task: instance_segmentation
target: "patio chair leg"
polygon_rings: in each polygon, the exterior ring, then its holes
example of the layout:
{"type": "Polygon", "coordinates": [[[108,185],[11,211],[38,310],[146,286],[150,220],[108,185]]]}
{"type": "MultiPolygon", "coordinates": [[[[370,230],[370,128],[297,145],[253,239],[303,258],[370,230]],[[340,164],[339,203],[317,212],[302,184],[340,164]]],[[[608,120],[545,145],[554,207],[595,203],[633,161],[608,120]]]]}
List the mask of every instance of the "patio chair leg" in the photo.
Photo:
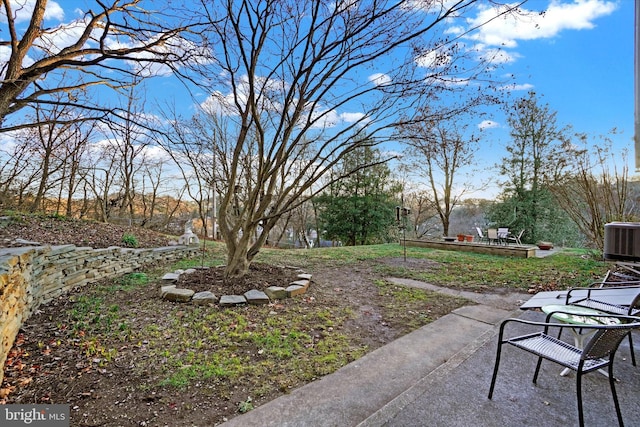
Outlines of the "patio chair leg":
{"type": "Polygon", "coordinates": [[[633,367],[634,366],[636,366],[636,360],[635,355],[632,338],[632,334],[633,333],[629,332],[629,342],[631,357],[633,367]]]}
{"type": "Polygon", "coordinates": [[[608,367],[608,371],[609,381],[615,408],[618,420],[619,426],[622,427],[624,426],[620,407],[615,386],[615,379],[613,373],[613,361],[611,359],[608,367]]]}
{"type": "Polygon", "coordinates": [[[581,388],[582,380],[582,374],[580,368],[576,373],[576,384],[577,402],[579,421],[579,426],[584,427],[584,421],[583,408],[581,388]]]}
{"type": "Polygon", "coordinates": [[[535,385],[537,382],[538,375],[541,367],[541,365],[543,358],[539,356],[535,371],[534,373],[533,382],[535,385]]]}
{"type": "Polygon", "coordinates": [[[492,398],[493,393],[498,371],[500,360],[501,349],[502,343],[499,343],[498,346],[497,352],[496,359],[492,376],[489,393],[488,394],[488,399],[491,400],[492,398]]]}

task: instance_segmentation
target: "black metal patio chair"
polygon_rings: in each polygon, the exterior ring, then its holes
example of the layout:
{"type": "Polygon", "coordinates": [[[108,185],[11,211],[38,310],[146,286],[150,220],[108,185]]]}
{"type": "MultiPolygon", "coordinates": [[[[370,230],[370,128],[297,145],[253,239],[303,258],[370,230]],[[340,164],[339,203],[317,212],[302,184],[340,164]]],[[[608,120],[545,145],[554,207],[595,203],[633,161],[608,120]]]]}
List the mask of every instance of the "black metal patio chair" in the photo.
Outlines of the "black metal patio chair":
{"type": "Polygon", "coordinates": [[[640,328],[640,318],[628,316],[605,315],[592,317],[606,323],[606,319],[617,319],[622,323],[589,325],[579,326],[583,330],[593,330],[593,334],[588,340],[582,349],[549,335],[549,328],[573,328],[577,326],[567,323],[553,323],[549,320],[554,313],[549,313],[544,322],[538,322],[519,319],[508,319],[502,322],[499,332],[497,352],[488,398],[492,399],[501,356],[502,346],[508,344],[538,356],[538,359],[532,382],[536,383],[543,358],[570,369],[576,372],[576,388],[579,425],[584,426],[583,406],[581,385],[583,375],[607,367],[608,371],[609,382],[619,425],[623,426],[622,416],[615,388],[615,379],[613,373],[613,363],[615,354],[620,343],[631,330],[640,328]],[[505,327],[512,323],[524,324],[535,327],[537,331],[526,335],[504,338],[505,327]]]}
{"type": "MultiPolygon", "coordinates": [[[[604,292],[608,292],[616,287],[599,288],[573,288],[568,291],[565,302],[566,305],[574,305],[594,309],[605,313],[617,315],[640,316],[640,287],[635,297],[629,299],[628,304],[615,304],[601,300],[598,295],[604,292]]],[[[637,367],[631,330],[628,335],[632,365],[637,367]]]]}

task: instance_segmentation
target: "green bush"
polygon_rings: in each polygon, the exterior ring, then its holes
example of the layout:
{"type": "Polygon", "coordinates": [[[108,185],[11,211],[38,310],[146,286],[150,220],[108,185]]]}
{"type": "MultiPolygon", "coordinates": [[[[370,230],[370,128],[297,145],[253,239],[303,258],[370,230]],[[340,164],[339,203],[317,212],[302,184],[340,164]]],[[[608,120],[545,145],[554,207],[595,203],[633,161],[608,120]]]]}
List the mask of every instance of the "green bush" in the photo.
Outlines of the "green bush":
{"type": "Polygon", "coordinates": [[[134,235],[130,234],[124,234],[121,240],[123,244],[127,247],[132,247],[134,248],[138,246],[138,241],[136,237],[134,235]]]}

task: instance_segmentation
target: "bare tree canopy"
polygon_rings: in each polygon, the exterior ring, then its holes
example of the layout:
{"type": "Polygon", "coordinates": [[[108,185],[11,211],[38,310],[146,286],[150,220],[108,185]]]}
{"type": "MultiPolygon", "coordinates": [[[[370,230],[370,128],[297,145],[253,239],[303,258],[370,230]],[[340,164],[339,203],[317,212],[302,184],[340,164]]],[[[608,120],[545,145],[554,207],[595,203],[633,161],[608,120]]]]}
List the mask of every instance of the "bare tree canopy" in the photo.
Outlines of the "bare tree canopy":
{"type": "Polygon", "coordinates": [[[401,111],[414,107],[424,99],[440,100],[440,115],[459,107],[464,100],[456,103],[456,107],[447,107],[448,96],[487,70],[460,41],[462,36],[454,37],[445,34],[444,27],[482,4],[496,7],[494,16],[509,13],[517,7],[470,0],[453,2],[425,1],[330,2],[305,0],[201,1],[193,15],[206,14],[210,23],[205,35],[212,57],[193,64],[211,96],[200,104],[204,114],[227,117],[228,127],[216,133],[213,141],[217,167],[216,177],[221,193],[219,227],[228,249],[227,275],[243,275],[279,219],[340,176],[329,174],[342,157],[363,145],[376,145],[390,138],[401,111]]]}
{"type": "MultiPolygon", "coordinates": [[[[141,0],[118,0],[89,2],[93,7],[86,6],[75,19],[62,23],[63,11],[56,3],[45,0],[19,1],[3,0],[0,12],[0,54],[0,130],[4,132],[35,125],[18,117],[9,120],[26,107],[59,104],[81,108],[87,116],[83,120],[92,120],[114,112],[107,105],[94,99],[86,92],[94,86],[122,89],[133,75],[141,76],[162,73],[161,67],[166,67],[166,71],[176,70],[178,64],[187,63],[199,50],[190,48],[180,34],[189,29],[174,17],[167,17],[161,9],[155,10],[143,9],[141,0]]],[[[147,8],[151,2],[143,2],[147,8]]]]}
{"type": "MultiPolygon", "coordinates": [[[[177,162],[188,161],[182,177],[201,188],[188,194],[198,202],[203,221],[208,210],[209,185],[219,190],[219,230],[228,248],[227,275],[243,275],[280,220],[331,183],[358,170],[335,174],[335,166],[356,149],[394,140],[401,117],[413,117],[409,110],[431,107],[435,119],[450,117],[492,97],[490,57],[479,54],[469,34],[484,23],[518,10],[519,5],[486,0],[401,0],[328,2],[321,0],[169,0],[160,3],[147,0],[91,0],[78,7],[75,18],[64,17],[54,0],[3,0],[0,16],[0,56],[0,133],[48,124],[62,126],[67,122],[105,120],[108,129],[129,130],[128,154],[150,142],[146,138],[153,131],[177,162]],[[199,104],[196,115],[191,111],[164,112],[165,121],[142,121],[152,116],[97,89],[110,88],[126,100],[131,84],[141,85],[142,78],[160,75],[178,76],[199,104]],[[52,114],[56,105],[78,112],[75,116],[52,114]],[[26,120],[36,109],[44,122],[26,120]],[[480,10],[482,19],[466,20],[480,10]]],[[[106,218],[114,173],[108,165],[101,174],[81,175],[86,190],[99,194],[106,218]]],[[[135,167],[122,182],[134,182],[143,170],[135,167]]],[[[135,192],[121,192],[130,207],[135,192]]],[[[382,163],[396,154],[383,152],[382,163]]],[[[65,169],[59,172],[69,182],[65,169]]],[[[113,136],[122,139],[122,131],[113,136]]]]}
{"type": "Polygon", "coordinates": [[[423,115],[418,112],[411,122],[402,126],[400,131],[407,146],[405,159],[403,158],[412,174],[419,181],[424,181],[429,194],[433,209],[437,212],[441,222],[444,235],[449,235],[450,220],[451,214],[466,193],[482,188],[483,183],[476,180],[460,180],[460,176],[465,168],[475,164],[475,155],[479,148],[478,144],[479,138],[467,129],[468,123],[459,116],[454,119],[437,121],[432,120],[429,114],[423,115]]]}

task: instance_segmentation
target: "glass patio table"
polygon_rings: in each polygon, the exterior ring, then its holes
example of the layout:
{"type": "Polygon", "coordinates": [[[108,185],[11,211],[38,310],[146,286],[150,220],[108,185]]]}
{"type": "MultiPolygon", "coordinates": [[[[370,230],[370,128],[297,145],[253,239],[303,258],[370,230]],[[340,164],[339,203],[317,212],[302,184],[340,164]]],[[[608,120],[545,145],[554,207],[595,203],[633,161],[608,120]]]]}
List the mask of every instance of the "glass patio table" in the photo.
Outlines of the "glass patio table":
{"type": "MultiPolygon", "coordinates": [[[[593,316],[607,315],[609,314],[600,311],[584,307],[569,305],[553,304],[541,306],[541,310],[546,314],[552,313],[551,316],[558,321],[577,326],[571,329],[574,337],[574,345],[582,350],[585,340],[591,336],[596,331],[592,329],[582,334],[580,326],[591,325],[606,325],[619,324],[621,320],[614,318],[599,318],[593,316]]],[[[565,376],[571,369],[565,368],[560,375],[565,376]]],[[[607,375],[605,371],[600,370],[601,373],[607,375]]]]}

